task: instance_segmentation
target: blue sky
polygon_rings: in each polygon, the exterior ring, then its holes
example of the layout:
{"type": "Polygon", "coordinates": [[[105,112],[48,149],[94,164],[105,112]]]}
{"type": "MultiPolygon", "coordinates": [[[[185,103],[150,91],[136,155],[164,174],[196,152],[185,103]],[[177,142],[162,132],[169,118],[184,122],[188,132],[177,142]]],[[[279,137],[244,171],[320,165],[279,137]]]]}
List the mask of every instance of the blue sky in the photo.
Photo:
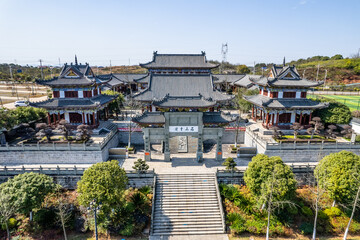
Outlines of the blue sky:
{"type": "Polygon", "coordinates": [[[253,0],[223,1],[201,0],[153,1],[145,0],[124,1],[106,0],[102,1],[82,0],[0,0],[0,62],[36,65],[41,58],[45,64],[57,65],[59,57],[61,63],[73,61],[74,53],[78,55],[79,62],[88,62],[92,65],[109,65],[110,59],[113,65],[125,65],[146,62],[151,60],[152,52],[156,50],[160,53],[199,53],[206,50],[208,59],[221,60],[221,43],[228,43],[229,49],[227,58],[230,62],[251,65],[255,62],[281,63],[284,56],[289,60],[318,55],[326,55],[331,56],[338,53],[348,56],[357,52],[360,47],[360,1],[354,0],[341,1],[327,0],[277,0],[267,1],[253,0]]]}

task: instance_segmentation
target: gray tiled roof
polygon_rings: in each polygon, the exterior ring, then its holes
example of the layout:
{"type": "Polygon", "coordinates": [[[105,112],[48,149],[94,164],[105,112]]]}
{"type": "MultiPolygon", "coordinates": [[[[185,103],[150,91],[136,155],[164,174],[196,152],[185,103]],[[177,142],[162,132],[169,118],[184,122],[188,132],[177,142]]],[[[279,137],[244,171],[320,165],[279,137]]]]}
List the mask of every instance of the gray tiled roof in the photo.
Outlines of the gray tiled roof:
{"type": "MultiPolygon", "coordinates": [[[[147,111],[137,116],[132,119],[132,121],[142,124],[165,124],[165,118],[162,112],[147,112],[147,111]]],[[[234,118],[229,115],[222,112],[204,112],[203,115],[203,123],[205,124],[209,124],[213,123],[214,124],[225,124],[236,120],[236,118],[234,118]]]]}
{"type": "Polygon", "coordinates": [[[65,63],[58,77],[48,80],[36,80],[37,83],[41,85],[46,85],[51,87],[55,87],[78,86],[90,86],[96,84],[102,84],[107,82],[111,80],[111,75],[94,76],[90,66],[87,64],[83,65],[79,64],[71,64],[69,65],[65,63]],[[66,75],[71,69],[79,77],[67,77],[66,75]]]}
{"type": "Polygon", "coordinates": [[[138,79],[142,78],[148,75],[147,73],[143,74],[118,74],[114,73],[113,75],[121,81],[129,83],[133,83],[134,82],[138,79]]]}
{"type": "Polygon", "coordinates": [[[254,85],[253,81],[250,80],[253,79],[260,79],[261,77],[261,75],[245,75],[245,76],[237,81],[234,82],[233,85],[241,87],[248,88],[252,87],[254,85]]]}
{"type": "MultiPolygon", "coordinates": [[[[234,97],[230,95],[224,95],[218,91],[214,90],[210,74],[204,75],[161,75],[151,74],[150,79],[149,85],[147,89],[139,93],[134,95],[134,99],[140,101],[152,102],[155,101],[163,101],[166,97],[169,101],[176,97],[178,102],[182,98],[181,102],[185,104],[187,100],[191,106],[196,98],[198,102],[201,96],[207,102],[212,102],[225,101],[229,100],[234,97]]],[[[185,108],[188,105],[184,105],[185,108]]]]}
{"type": "Polygon", "coordinates": [[[304,98],[299,99],[293,98],[273,98],[273,99],[266,96],[260,95],[254,95],[250,96],[244,96],[245,99],[250,102],[258,106],[265,107],[263,108],[285,109],[315,109],[327,107],[328,105],[327,103],[319,102],[304,98]]]}
{"type": "Polygon", "coordinates": [[[263,77],[259,79],[252,79],[250,76],[250,80],[256,84],[257,84],[261,86],[278,87],[302,87],[306,88],[311,87],[315,87],[323,84],[323,81],[318,81],[318,82],[305,79],[279,79],[275,78],[275,79],[264,77],[263,77]]]}
{"type": "Polygon", "coordinates": [[[145,83],[149,83],[150,78],[150,74],[148,74],[140,78],[136,79],[133,80],[137,83],[141,83],[144,84],[145,83]]]}
{"type": "Polygon", "coordinates": [[[90,109],[98,107],[107,103],[115,99],[116,97],[117,96],[103,95],[98,95],[98,96],[91,98],[55,98],[49,99],[45,101],[39,102],[32,102],[31,101],[30,106],[48,109],[90,109]]]}
{"type": "Polygon", "coordinates": [[[245,77],[245,75],[243,74],[214,74],[213,77],[214,84],[222,83],[226,83],[225,82],[231,85],[232,85],[237,81],[245,77]]]}
{"type": "Polygon", "coordinates": [[[210,107],[215,105],[216,101],[209,100],[205,99],[201,96],[197,96],[199,97],[166,97],[161,100],[153,102],[154,105],[159,107],[170,108],[177,108],[187,106],[185,107],[193,108],[210,107]]]}
{"type": "Polygon", "coordinates": [[[138,116],[136,116],[131,120],[134,122],[145,124],[164,124],[165,122],[165,118],[162,112],[147,112],[147,111],[138,116]]]}
{"type": "Polygon", "coordinates": [[[227,123],[232,122],[236,120],[236,117],[233,117],[229,114],[225,114],[222,112],[204,112],[203,115],[203,122],[204,124],[209,123],[227,123]]]}
{"type": "Polygon", "coordinates": [[[256,84],[261,86],[276,87],[305,87],[303,88],[315,87],[323,84],[322,80],[318,82],[305,79],[301,78],[295,66],[279,66],[273,65],[272,69],[271,70],[272,76],[270,77],[253,78],[250,76],[249,80],[253,82],[256,84]],[[291,77],[286,76],[290,73],[291,77]]]}
{"type": "Polygon", "coordinates": [[[200,54],[159,54],[156,52],[154,52],[153,59],[151,62],[140,64],[142,67],[150,69],[151,68],[172,68],[195,69],[207,69],[214,68],[218,67],[218,65],[207,62],[205,54],[205,51],[200,54]]]}

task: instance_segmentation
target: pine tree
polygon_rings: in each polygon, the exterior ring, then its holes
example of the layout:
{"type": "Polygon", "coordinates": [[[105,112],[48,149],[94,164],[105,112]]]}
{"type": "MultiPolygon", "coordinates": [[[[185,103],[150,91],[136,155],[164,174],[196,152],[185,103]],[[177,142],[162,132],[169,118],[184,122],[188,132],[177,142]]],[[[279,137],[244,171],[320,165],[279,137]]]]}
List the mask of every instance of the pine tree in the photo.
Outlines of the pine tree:
{"type": "Polygon", "coordinates": [[[149,165],[147,164],[145,160],[141,159],[138,159],[134,164],[133,169],[139,172],[139,173],[143,173],[147,171],[149,169],[149,165]]]}

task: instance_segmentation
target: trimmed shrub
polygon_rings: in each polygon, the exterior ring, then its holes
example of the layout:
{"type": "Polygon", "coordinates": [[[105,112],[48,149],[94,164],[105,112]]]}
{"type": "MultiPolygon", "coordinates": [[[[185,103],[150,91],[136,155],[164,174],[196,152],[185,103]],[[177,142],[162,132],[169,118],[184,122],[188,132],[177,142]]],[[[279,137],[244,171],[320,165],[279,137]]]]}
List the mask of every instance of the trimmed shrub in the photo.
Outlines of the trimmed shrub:
{"type": "Polygon", "coordinates": [[[314,215],[313,211],[312,210],[312,209],[306,206],[305,206],[301,208],[301,211],[304,215],[309,217],[314,215]]]}
{"type": "Polygon", "coordinates": [[[342,211],[339,208],[335,207],[331,207],[330,209],[326,209],[323,211],[325,215],[326,214],[329,217],[335,217],[340,216],[342,215],[342,211]]]}

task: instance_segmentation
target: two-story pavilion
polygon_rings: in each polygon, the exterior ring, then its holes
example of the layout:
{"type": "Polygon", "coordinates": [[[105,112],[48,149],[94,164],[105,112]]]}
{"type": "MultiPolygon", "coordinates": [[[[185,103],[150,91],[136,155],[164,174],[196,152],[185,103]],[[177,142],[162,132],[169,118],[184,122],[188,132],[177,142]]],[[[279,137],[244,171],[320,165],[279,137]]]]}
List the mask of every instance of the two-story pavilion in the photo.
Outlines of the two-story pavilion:
{"type": "Polygon", "coordinates": [[[324,83],[321,81],[317,82],[301,78],[295,66],[278,66],[274,65],[269,73],[268,77],[254,78],[249,77],[251,81],[259,87],[259,94],[251,96],[243,96],[246,100],[253,104],[252,111],[252,117],[254,121],[262,120],[263,126],[267,128],[274,125],[285,128],[296,122],[300,123],[302,125],[308,125],[311,120],[312,112],[316,109],[327,107],[328,104],[315,101],[307,98],[307,92],[309,88],[318,86],[324,83]]]}
{"type": "Polygon", "coordinates": [[[30,103],[31,106],[46,109],[48,112],[48,124],[56,124],[62,119],[66,120],[73,125],[82,124],[92,125],[94,127],[98,126],[100,117],[107,118],[108,116],[108,104],[117,97],[101,94],[101,88],[103,84],[111,80],[111,76],[107,77],[96,77],[88,63],[79,65],[75,56],[75,64],[65,64],[62,69],[59,76],[49,80],[37,80],[36,82],[41,85],[49,86],[52,90],[52,98],[41,102],[34,102],[30,103]]]}
{"type": "Polygon", "coordinates": [[[202,160],[203,144],[204,140],[211,139],[217,142],[217,151],[216,159],[222,159],[222,140],[223,126],[235,120],[228,115],[218,111],[220,106],[234,97],[231,95],[226,95],[221,93],[214,88],[211,69],[219,66],[208,62],[204,52],[200,54],[160,54],[154,52],[153,61],[143,64],[139,64],[143,67],[148,69],[149,74],[145,76],[147,84],[146,89],[141,92],[134,95],[133,99],[140,102],[148,109],[141,115],[134,118],[132,120],[143,127],[145,147],[145,159],[150,161],[150,141],[163,141],[165,160],[170,160],[170,153],[189,152],[195,152],[198,160],[202,160]]]}

